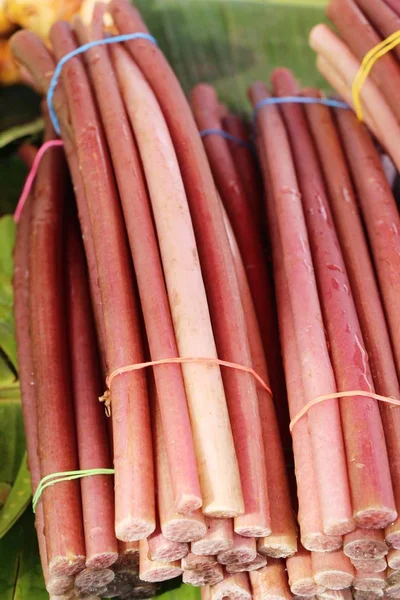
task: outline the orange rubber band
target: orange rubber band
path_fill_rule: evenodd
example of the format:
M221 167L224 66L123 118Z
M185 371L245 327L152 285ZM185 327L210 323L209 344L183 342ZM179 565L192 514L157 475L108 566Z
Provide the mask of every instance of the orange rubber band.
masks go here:
M310 408L324 401L332 399L339 399L345 397L361 396L366 397L393 405L394 406L400 407L400 400L395 398L383 396L375 393L359 390L352 391L349 391L333 393L321 396L314 399L307 403L291 421L289 425L289 428L292 433L294 427L299 420L306 415Z
M182 364L195 363L222 366L238 370L249 373L254 376L258 383L268 392L272 395L272 391L265 381L261 377L253 368L240 364L222 360L217 358L173 357L169 358L123 366L111 372L106 379L107 389L103 396L98 399L105 404L106 415L110 417L110 408L111 404L110 391L111 383L115 377L128 372L139 370L153 366L168 364Z

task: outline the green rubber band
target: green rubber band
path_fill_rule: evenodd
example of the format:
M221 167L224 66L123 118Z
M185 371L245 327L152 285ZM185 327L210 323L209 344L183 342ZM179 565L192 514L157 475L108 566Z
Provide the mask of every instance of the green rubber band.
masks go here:
M106 468L97 468L95 469L79 470L62 472L50 474L41 479L32 500L32 504L33 512L35 513L38 502L44 490L48 487L60 482L66 481L70 481L86 477L98 475L107 475L116 473L114 469Z

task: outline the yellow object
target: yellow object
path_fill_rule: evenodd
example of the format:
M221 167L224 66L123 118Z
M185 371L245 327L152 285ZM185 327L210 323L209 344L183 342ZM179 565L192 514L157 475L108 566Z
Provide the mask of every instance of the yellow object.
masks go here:
M367 53L363 59L352 85L352 96L354 108L357 116L361 122L363 119L363 115L360 94L361 89L372 68L378 59L386 54L399 44L400 44L400 30L395 32L378 44Z
M47 38L52 24L59 19L68 20L79 11L82 0L6 0L7 14L10 21L23 28L29 29L45 39Z
M0 39L0 83L4 85L12 85L20 81L20 72L18 66L11 53L8 39Z
M0 0L0 36L5 36L12 32L15 28L15 26L9 18L7 12L7 8L8 0Z

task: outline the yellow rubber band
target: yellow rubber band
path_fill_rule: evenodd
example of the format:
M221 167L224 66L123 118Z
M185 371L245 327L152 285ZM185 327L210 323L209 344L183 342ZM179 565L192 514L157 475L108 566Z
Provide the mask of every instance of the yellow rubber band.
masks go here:
M66 481L70 481L81 478L98 475L105 475L114 474L114 469L106 468L97 468L95 469L79 470L62 472L50 474L41 479L32 500L32 504L33 512L35 513L38 502L44 490L48 487L60 482Z
M352 85L352 96L354 108L357 116L360 121L364 120L360 95L361 89L371 70L378 59L385 55L400 43L400 29L389 36L370 50L364 57Z

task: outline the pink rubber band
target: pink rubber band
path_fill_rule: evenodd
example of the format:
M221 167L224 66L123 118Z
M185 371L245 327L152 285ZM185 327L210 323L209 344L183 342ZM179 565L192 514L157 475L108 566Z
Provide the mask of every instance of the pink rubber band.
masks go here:
M359 390L352 390L354 391L349 391L333 393L321 396L314 399L307 403L291 421L289 425L289 428L292 433L295 424L314 406L329 399L339 399L345 397L367 397L372 399L390 404L394 406L400 407L400 400L395 398L383 396L371 392Z
M265 381L263 380L253 368L240 364L222 360L217 358L172 357L168 358L129 365L116 369L110 373L106 379L107 390L103 396L98 399L103 402L104 402L107 416L110 416L110 395L109 391L112 382L115 377L125 373L146 368L148 367L167 364L182 364L195 363L222 366L242 371L253 375L257 381L266 391L272 395L272 391Z
M24 206L27 198L29 195L35 178L38 170L39 165L44 154L49 148L59 146L63 146L63 141L59 139L51 140L46 142L41 146L36 155L31 168L27 177L20 197L14 214L14 221L18 223Z

